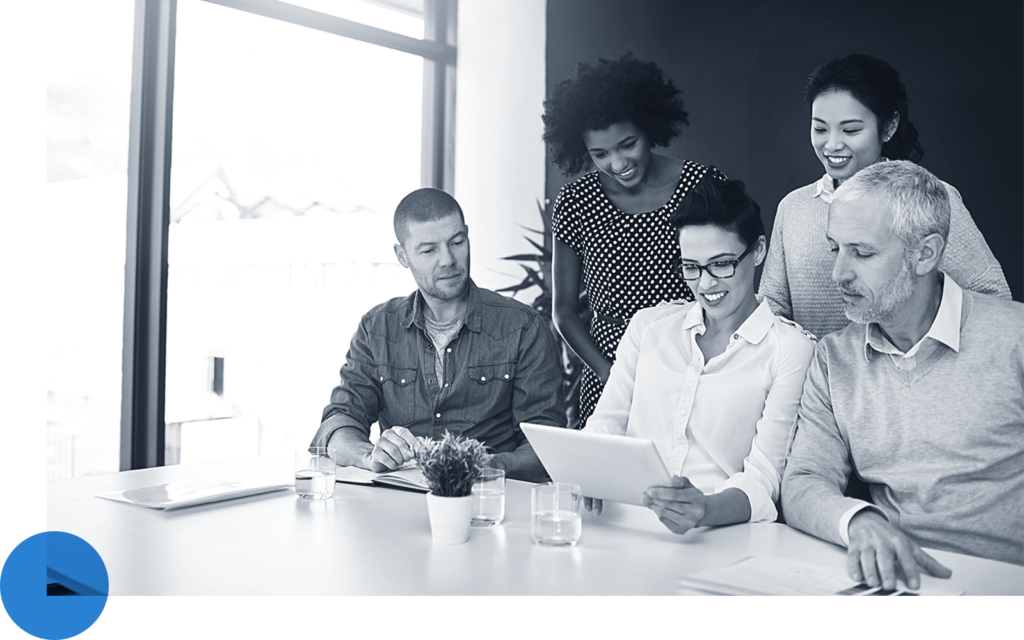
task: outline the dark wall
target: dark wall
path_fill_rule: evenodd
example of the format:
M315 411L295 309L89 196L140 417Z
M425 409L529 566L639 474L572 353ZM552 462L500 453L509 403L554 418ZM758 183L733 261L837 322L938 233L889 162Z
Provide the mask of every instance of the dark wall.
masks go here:
M1016 300L1024 299L1024 47L1024 9L1021 2L1006 0L942 3L921 0L837 2L822 0L717 0L713 2L658 0L548 0L547 90L573 73L576 63L632 51L638 58L657 62L682 90L691 124L667 151L668 155L714 165L744 181L761 208L766 226L770 229L778 202L790 191L820 178L824 171L809 144L809 110L801 95L808 74L819 64L855 51L886 59L899 70L910 97L909 119L918 127L925 154L921 164L957 189L1001 264ZM546 194L552 201L567 179L549 162Z

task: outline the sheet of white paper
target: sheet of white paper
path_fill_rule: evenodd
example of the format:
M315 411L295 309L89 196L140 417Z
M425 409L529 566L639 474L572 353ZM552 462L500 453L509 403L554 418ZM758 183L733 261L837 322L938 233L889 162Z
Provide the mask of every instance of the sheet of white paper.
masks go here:
M116 491L97 495L101 498L133 504L153 509L168 510L271 492L290 487L292 483L269 482L264 479L244 479L226 476L219 476L194 480L173 482L154 486Z
M729 566L679 578L680 588L711 593L746 595L882 595L878 589L867 588L851 580L844 570L789 559L767 556L752 556ZM959 595L963 592L946 587L930 585L915 592L909 592L901 583L900 588L888 595L895 595L916 593L922 595Z

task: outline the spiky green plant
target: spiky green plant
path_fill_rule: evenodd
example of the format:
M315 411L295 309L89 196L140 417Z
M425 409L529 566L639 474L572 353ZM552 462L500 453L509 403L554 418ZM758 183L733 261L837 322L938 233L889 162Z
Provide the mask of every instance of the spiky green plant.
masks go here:
M525 273L523 280L516 284L496 290L500 292L506 292L513 295L518 292L536 286L541 290L532 303L532 307L550 320L552 308L551 272L552 256L552 228L551 213L537 200L537 205L543 225L542 229L534 229L519 225L530 233L540 235L541 243L528 236L523 237L539 252L535 254L519 254L505 257L501 259L519 262Z
M492 457L478 440L446 433L440 440L433 441L425 438L420 438L415 452L417 461L431 491L435 495L447 497L462 497L471 495L472 487L483 469Z

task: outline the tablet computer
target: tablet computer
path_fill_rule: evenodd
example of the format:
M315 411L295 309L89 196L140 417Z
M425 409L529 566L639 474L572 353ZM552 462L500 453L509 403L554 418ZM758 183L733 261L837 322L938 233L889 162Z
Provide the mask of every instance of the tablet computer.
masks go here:
M584 495L588 497L637 505L641 505L642 495L651 485L671 486L671 477L653 441L627 436L593 433L563 428L537 425L523 422L520 426L553 481L579 484Z

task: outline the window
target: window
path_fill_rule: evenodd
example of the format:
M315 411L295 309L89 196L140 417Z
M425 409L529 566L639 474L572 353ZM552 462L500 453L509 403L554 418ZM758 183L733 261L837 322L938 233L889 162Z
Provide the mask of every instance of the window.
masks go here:
M47 450L48 480L118 471L120 419L125 237L132 46L132 3L113 0L85 3L74 0L52 0L48 19L47 98L47 183L43 197L48 229L44 309L38 316L45 324L44 374L46 386Z
M47 330L48 424L50 479L220 457L228 450L255 453L311 437L359 315L385 295L410 290L408 276L394 263L389 215L401 195L423 184L451 188L455 0L172 0L78 2L63 0L55 14L48 78L49 182L45 206L55 228Z
M400 197L421 186L423 62L419 56L196 0L179 0L177 13L170 210L165 399L165 464L208 461L304 446L313 435L360 316L383 299L408 293L411 281L394 256L391 215ZM220 362L219 392L210 385L209 361ZM399 28L411 20L407 15L372 6L381 11L395 19Z

